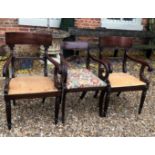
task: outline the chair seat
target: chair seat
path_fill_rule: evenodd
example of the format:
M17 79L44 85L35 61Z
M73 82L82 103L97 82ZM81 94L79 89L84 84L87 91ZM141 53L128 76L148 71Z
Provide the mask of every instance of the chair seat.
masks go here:
M87 69L70 69L68 70L67 85L67 89L83 88L94 87L101 87L106 86L106 83L97 77L97 76Z
M147 84L137 78L127 73L111 73L109 76L109 81L111 85L112 88L120 87L124 87L137 86L145 85Z
M28 77L16 77L12 79L11 80L9 84L9 90L8 94L11 95L26 94L43 93L52 92L56 92L59 90L54 86L54 82L49 77L37 76L30 76Z

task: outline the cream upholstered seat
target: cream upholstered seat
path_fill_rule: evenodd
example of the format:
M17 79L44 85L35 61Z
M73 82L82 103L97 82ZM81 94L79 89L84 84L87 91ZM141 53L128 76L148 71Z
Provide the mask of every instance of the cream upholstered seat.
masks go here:
M11 95L21 94L25 94L42 93L52 92L56 92L59 90L54 86L54 82L49 77L37 76L30 76L28 77L18 77L12 78L9 84L9 90L8 94Z
M67 89L81 88L94 87L101 87L106 86L106 83L102 80L99 78L94 74L92 72L85 68L81 69L70 69L68 70L67 83Z
M109 76L109 81L110 83L112 88L123 87L138 86L145 85L147 84L137 78L127 73L124 73L120 72L122 73L117 72L119 73L111 73Z

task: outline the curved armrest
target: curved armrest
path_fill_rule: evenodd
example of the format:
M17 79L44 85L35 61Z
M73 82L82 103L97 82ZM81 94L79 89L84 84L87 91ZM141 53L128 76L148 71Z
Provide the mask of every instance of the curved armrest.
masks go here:
M47 54L47 60L48 60L55 66L54 69L54 83L57 88L61 88L61 83L59 79L60 79L58 75L59 74L61 74L60 64L52 58L48 56L50 55Z
M127 58L131 60L132 61L136 62L146 67L148 67L148 71L151 72L153 71L153 68L148 62L138 59L132 57L127 54L126 53Z
M102 79L103 78L103 80L109 81L108 80L109 74L111 70L109 67L108 63L106 61L102 60L100 60L94 57L89 54L89 58L90 58L95 61L104 66L106 73L105 71L105 76L103 77L103 76L101 72L103 72L103 69L101 68L99 68L99 75Z
M144 73L145 68L147 67L149 72L152 72L153 71L153 67L147 62L139 59L134 58L126 54L126 58L138 63L141 64L140 73L139 72L140 80L141 80L147 84L147 86L148 86L150 82L149 81L145 76Z
M67 72L69 65L69 64L65 59L62 53L60 53L61 65L61 72L62 76L61 74L62 80L62 88L65 88L66 87L67 77Z
M3 77L7 77L8 76L7 73L8 75L9 66L12 60L12 55L10 55L7 60L3 67L3 74L2 72L3 76Z
M109 60L102 57L102 61L103 61L107 64L109 68L109 72L112 73L113 72L113 68L111 63L112 62L108 61Z
M61 59L61 63L56 62L55 60L50 57L49 56L48 54L47 58L50 62L54 64L55 67L54 72L54 81L56 86L59 87L64 87L65 84L66 86L67 76L67 69L66 62L62 55L60 54ZM58 73L59 73L61 77L58 77ZM59 79L61 80L58 80Z
M66 88L67 78L67 74L68 76L67 71L67 66L64 64L62 64L61 66L61 70L62 76L61 74L62 80L62 88Z
M47 54L47 60L48 60L57 68L59 68L60 64L52 58Z
M66 65L64 66L69 67L70 65L70 64L64 57L62 53L60 53L61 64Z

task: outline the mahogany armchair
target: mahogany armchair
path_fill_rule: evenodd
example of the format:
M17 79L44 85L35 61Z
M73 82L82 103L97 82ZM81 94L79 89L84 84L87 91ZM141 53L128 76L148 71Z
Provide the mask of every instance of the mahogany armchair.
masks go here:
M9 32L11 33L6 33L6 43L9 47L11 50L10 56L6 62L3 68L3 76L5 77L4 98L6 107L6 111L7 123L8 129L11 129L12 122L11 121L11 104L16 102L14 101L18 99L35 98L55 97L56 98L55 105L55 123L57 123L58 119L58 115L59 105L61 98L61 82L59 82L58 73L59 75L60 68L59 64L49 57L47 51L52 42L52 36L49 34L29 33L25 33ZM22 60L25 59L40 60L44 61L44 75L42 76L16 76L15 73L15 61L20 59ZM21 45L26 44L43 45L45 49L44 54L43 56L33 57L22 57L16 56L15 48L14 48L16 44L20 44ZM54 66L54 78L48 76L47 61L48 59ZM9 67L10 69L11 67L11 73L10 71Z
M62 49L69 50L73 50L81 52L82 51L86 51L86 56L87 54L85 61L86 63L84 68L70 68L69 65L69 61L68 61L63 58L61 59L62 61L62 66L64 67L63 71L65 71L63 79L62 89L62 123L66 122L65 121L65 110L66 94L70 92L82 92L82 94L81 98L83 98L87 91L94 91L98 90L101 91L99 102L99 105L102 105L103 97L103 95L105 91L106 85L107 85L106 82L109 72L107 64L101 60L99 60L91 56L89 49L89 45L88 42L80 41L70 42L72 41L67 41L62 43ZM102 64L106 71L106 73L105 75L101 75L103 80L105 81L102 80L90 70L90 61L92 61L92 60L98 63L98 64Z
M122 91L133 91L138 90L142 91L141 99L138 112L140 114L142 110L146 95L147 91L149 87L149 81L145 78L144 73L145 68L148 68L148 71L152 71L152 67L147 62L140 60L139 60L128 55L128 51L131 47L132 49L133 38L126 37L110 36L111 37L106 37L100 38L99 44L100 52L99 57L100 57L101 61L103 58L101 54L104 48L120 48L124 50L124 54L122 66L122 72L113 72L109 74L108 79L108 85L106 90L105 97L104 108L102 104L102 106L100 106L101 116L106 116L108 107L109 105L110 93L113 92L118 92L117 96L118 95L119 96ZM135 62L141 65L139 76L139 78L137 78L129 73L127 73L127 68L126 66L127 60L130 60ZM102 66L99 66L99 76L103 75L102 74ZM109 61L109 66L111 71L112 69L111 64Z

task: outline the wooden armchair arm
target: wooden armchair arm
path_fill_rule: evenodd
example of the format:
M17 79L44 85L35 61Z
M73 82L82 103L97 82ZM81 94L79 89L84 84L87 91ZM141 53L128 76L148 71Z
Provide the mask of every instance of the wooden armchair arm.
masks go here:
M9 66L11 63L13 57L11 56L13 55L10 55L5 63L3 67L3 71L2 72L3 77L8 77L9 79Z
M131 60L132 61L136 62L146 67L148 67L148 71L151 72L153 71L153 68L148 62L138 59L132 57L127 54L126 53L127 58Z
M109 72L112 73L113 72L113 68L111 62L109 60L102 57L102 61L103 61L107 64L109 68Z
M55 88L56 86L59 90L61 87L61 82L60 78L58 74L61 74L61 71L60 64L52 58L47 54L47 60L49 60L54 66L54 80Z
M60 65L60 64L47 54L47 60L49 60L55 67L59 69Z
M125 61L128 59L137 63L141 64L140 73L139 72L140 80L141 80L147 84L148 86L149 84L150 83L148 79L147 80L144 74L145 68L147 67L149 72L152 72L153 71L153 67L147 62L139 59L134 58L130 56L126 53L125 54ZM123 63L126 64L126 62ZM126 65L125 66L126 68Z
M96 58L91 55L90 54L89 52L88 60L89 58L93 60L93 61L97 61L95 62L99 63L99 77L107 82L108 82L109 73L111 72L111 68L109 68L109 66L107 62L103 60L100 60ZM105 69L105 76L102 75L104 74L102 74L104 70ZM101 65L105 66L104 67L104 68L101 68ZM89 66L89 62L87 66L88 68Z
M64 57L62 53L60 53L61 64L66 65L64 66L69 67L70 65L70 64Z
M67 67L66 62L62 55L60 53L61 62L60 64L50 57L49 56L48 54L47 58L50 62L54 64L55 67L54 72L54 78L55 86L59 88L65 87L66 86L67 76ZM57 75L60 74L60 77Z
M61 65L61 73L62 75L61 76L62 80L61 78L62 83L62 87L63 89L66 88L67 76L67 71L69 66L70 66L68 62L66 61L62 53L60 53Z

